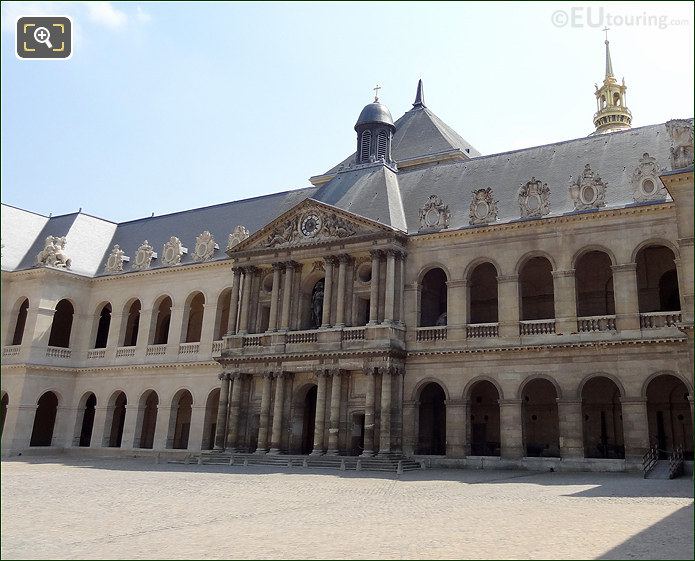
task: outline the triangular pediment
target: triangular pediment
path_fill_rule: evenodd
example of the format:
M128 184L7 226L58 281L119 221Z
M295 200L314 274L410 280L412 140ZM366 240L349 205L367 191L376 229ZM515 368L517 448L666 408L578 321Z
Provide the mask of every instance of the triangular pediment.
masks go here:
M343 210L331 205L311 199L307 198L235 246L228 249L227 253L231 257L242 252L254 250L268 250L308 247L334 241L349 241L378 233L387 234L397 233L398 230Z

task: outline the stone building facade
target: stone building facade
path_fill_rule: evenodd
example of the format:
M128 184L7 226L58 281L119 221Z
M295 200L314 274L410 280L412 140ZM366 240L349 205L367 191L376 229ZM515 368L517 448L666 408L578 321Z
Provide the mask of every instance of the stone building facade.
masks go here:
M173 214L117 224L84 213L47 217L2 205L2 454L15 454L40 446L130 453L216 449L261 454L428 456L435 463L460 465L557 465L581 469L632 469L652 444L666 451L681 447L692 456L693 370L693 141L692 118L632 129L624 117L608 128L603 103L621 115L625 85L617 87L607 51L606 88L619 94L599 104L596 132L588 137L484 157L426 107L419 83L414 107L394 122L388 109L377 99L362 110L354 130L357 132L357 152L324 174L311 177L312 187Z

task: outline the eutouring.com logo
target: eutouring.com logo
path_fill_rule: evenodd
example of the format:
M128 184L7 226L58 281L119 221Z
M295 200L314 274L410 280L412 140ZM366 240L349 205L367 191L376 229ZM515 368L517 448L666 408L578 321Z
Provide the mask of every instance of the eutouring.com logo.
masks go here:
M23 59L44 60L67 59L72 56L72 22L69 16L24 16L17 19L16 34L16 53L18 58Z
M602 7L576 6L566 10L558 10L552 13L551 20L554 26L561 27L581 28L586 27L601 28L606 27L610 28L626 26L631 27L655 27L662 30L670 26L688 26L691 22L687 19L679 19L663 14L651 14L644 12L640 14L628 13L613 13L606 10Z

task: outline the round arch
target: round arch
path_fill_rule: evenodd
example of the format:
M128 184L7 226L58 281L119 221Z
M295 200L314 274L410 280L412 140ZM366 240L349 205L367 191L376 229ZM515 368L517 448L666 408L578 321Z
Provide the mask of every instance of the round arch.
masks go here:
M558 399L562 399L562 389L554 378L546 374L538 373L540 374L533 374L526 377L521 383L517 391L516 398L518 399L522 399L523 392L525 388L528 384L534 380L538 379L542 379L548 381L554 386Z
M613 251L602 245L596 244L592 244L584 246L573 254L571 261L571 265L574 270L576 267L578 260L586 254L595 251L604 253L608 256L612 266L616 266L618 264L617 260Z
M576 398L581 399L583 390L585 386L588 382L594 378L601 377L606 378L610 380L615 384L618 389L621 398L626 398L626 392L624 387L621 381L615 375L604 372L596 372L588 375L583 378L577 388Z
M180 449L187 449L189 444L190 428L192 417L192 410L194 403L194 399L192 391L185 387L176 391L173 396L170 403L169 426L167 441L167 448Z
M674 256L674 260L679 259L680 254L677 246L669 240L662 238L650 238L639 243L634 249L631 255L630 262L635 263L639 252L648 247L657 246L662 246L670 249Z
M466 384L463 390L462 397L464 401L468 400L470 396L471 390L478 382L485 381L490 382L496 389L498 393L500 401L501 400L505 399L504 394L500 385L497 380L488 376L482 375L473 378Z
M519 275L524 265L533 258L540 257L547 259L550 264L553 271L557 270L557 263L554 257L549 253L545 251L541 250L533 250L526 253L519 259L518 259L514 269L515 274Z
M497 278L502 274L501 272L502 270L499 264L493 259L489 257L479 257L469 262L464 270L463 279L468 282L470 282L470 278L474 270L480 265L489 263L495 270Z
M442 263L438 261L433 261L422 267L418 273L417 278L417 284L421 285L425 275L432 270L437 269L441 269L446 277L447 282L451 280L452 276L450 272L446 266Z
M647 391L648 387L652 381L656 378L660 376L671 376L684 383L689 395L693 397L693 389L692 385L689 380L674 371L666 370L656 371L646 378L643 384L641 389L640 396L646 399L647 397Z
M444 392L445 398L446 400L450 400L450 394L447 387L445 383L439 379L435 377L426 377L418 381L418 382L413 389L411 394L412 396L412 401L418 401L421 393L425 386L431 383L439 385Z

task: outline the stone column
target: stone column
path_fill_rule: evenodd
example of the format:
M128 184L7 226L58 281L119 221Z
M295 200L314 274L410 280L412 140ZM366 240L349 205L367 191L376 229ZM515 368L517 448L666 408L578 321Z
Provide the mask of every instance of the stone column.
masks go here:
M524 456L522 440L522 423L521 400L516 399L510 400L500 400L500 425L501 447L501 457L508 459L517 459Z
M445 401L446 411L446 456L451 457L462 458L466 456L466 446L467 401L450 399Z
M346 277L347 267L349 260L349 256L344 254L338 257L339 261L337 296L337 305L335 323L335 327L343 327L345 324L345 314L346 292Z
M282 433L283 408L284 402L284 382L287 374L283 372L276 372L276 386L273 413L271 439L271 445L269 454L279 454L281 445Z
M138 321L138 331L136 345L138 349L135 353L139 353L141 349L144 355L144 351L154 336L154 330L152 330L152 320L154 312L156 311L151 308L140 309ZM174 307L171 311L169 331L167 341L171 344L174 313ZM178 352L178 339L176 342L176 355ZM120 341L118 346L122 346L123 341Z
M327 377L325 371L322 370L317 373L317 380L318 382L315 420L314 441L313 446L312 455L320 455L324 453L324 440L325 418L326 390L326 383Z
M241 296L241 311L239 321L239 327L237 331L238 334L244 334L248 333L249 323L249 313L251 294L251 289L253 274L253 267L246 267L242 269L244 273Z
M363 370L366 377L365 408L364 446L362 456L368 457L374 455L374 418L375 396L375 379L373 367L368 367Z
M183 307L172 307L170 311L170 321L168 337L167 341L166 354L171 357L178 356L180 342L185 341L187 327L184 323L184 313L185 311ZM146 333L149 331L152 323L151 318L152 310L142 310L140 321L145 320L146 327L140 323L140 328L144 328L145 333L143 339L147 337ZM141 337L139 331L138 338L138 347L140 347Z
M396 257L397 278L396 285L396 320L399 325L404 325L404 295L405 273L405 253L398 251Z
M409 456L415 454L417 445L418 436L418 423L417 419L418 415L419 402L407 400L403 402L403 451L404 455Z
M237 331L237 321L239 301L239 294L241 282L241 277L242 269L239 267L233 267L232 270L233 274L233 278L230 299L230 304L228 320L227 336L235 335Z
M384 315L384 322L390 324L394 324L395 314L395 262L396 252L393 250L387 250L386 255L385 304Z
M277 326L279 301L280 287L280 282L283 265L280 263L273 263L273 282L271 296L271 301L269 315L268 331L277 331Z
M374 250L370 252L372 259L372 266L370 286L370 301L369 324L373 325L378 323L379 277L379 272L381 255L381 251L377 250Z
M640 328L636 266L635 262L610 267L613 274L614 294L616 318L616 326L618 331L633 330L639 330Z
M505 338L519 338L519 290L518 275L497 276L498 286L499 336Z
M107 339L106 356L112 361L115 357L116 350L121 344L120 336L122 323L124 319L124 313L116 313L112 312Z
M194 452L200 452L202 448L202 441L205 411L205 405L193 405L191 412L191 419L189 431L189 436L187 449Z
M647 410L647 402L645 398L631 398L621 398L621 404L623 424L623 436L626 460L641 461L642 457L649 447L649 436Z
M199 356L210 356L212 351L212 346L215 339L215 317L217 309L217 303L211 303L204 303L204 309L199 349Z
M576 295L575 280L575 269L568 270L555 270L552 272L553 280L555 319L556 323L555 330L557 334L569 334L577 332L578 328L577 321Z
M226 372L222 372L217 376L220 381L220 394L217 414L214 446L215 450L223 450L225 447L225 439L227 410L228 404L230 382L229 380L230 376Z
M329 429L328 446L327 455L338 455L339 430L340 412L341 382L341 371L338 369L332 372L330 412Z
M580 399L572 400L565 400L557 398L558 409L560 444L560 453L562 458L582 458L584 455L582 404Z
M227 432L227 447L233 451L236 451L238 435L239 416L240 410L243 381L243 374L236 372L230 375L232 388L231 393L231 398L229 402L229 412Z
M132 449L134 443L136 426L137 416L137 403L128 403L125 407L125 418L121 441L120 449Z
M325 274L324 287L324 293L322 313L322 319L321 328L327 328L331 326L331 312L333 276L333 269L335 258L330 256L325 258L324 259Z
M448 330L447 338L458 339L466 339L466 331L465 327L468 314L468 306L469 302L468 293L468 281L464 279L456 280L447 281L447 324Z
M260 413L257 448L255 453L264 453L268 452L268 431L270 411L272 374L270 373L264 373L263 377L262 396L261 400Z
M289 329L291 310L291 300L293 284L294 272L296 265L293 261L289 261L285 263L285 272L283 292L282 311L280 327L283 331Z
M392 407L391 443L391 448L392 452L400 454L403 450L403 398L405 369L401 366L394 369L392 380L392 384L395 388L395 402Z
M391 391L392 387L391 383L393 367L380 369L382 373L381 398L381 412L379 455L388 455L391 450L391 410L392 400Z

